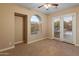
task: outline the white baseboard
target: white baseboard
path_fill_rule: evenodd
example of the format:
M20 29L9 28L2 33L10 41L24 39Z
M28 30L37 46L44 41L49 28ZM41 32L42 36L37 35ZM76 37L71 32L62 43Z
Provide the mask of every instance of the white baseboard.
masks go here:
M48 37L48 39L55 39L52 37Z
M15 48L15 46L10 46L12 47L5 48L0 50L0 52L1 52L11 49Z
M19 41L17 42L13 43L15 44L19 44L23 42L24 41Z
M46 39L47 38L41 38L43 39L34 40L27 43L29 44L42 40Z
M75 46L79 46L79 44L75 44Z

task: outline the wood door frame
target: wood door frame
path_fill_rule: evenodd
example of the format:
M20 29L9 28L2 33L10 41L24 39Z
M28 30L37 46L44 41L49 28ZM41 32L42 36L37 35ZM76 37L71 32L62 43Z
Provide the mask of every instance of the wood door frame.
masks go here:
M15 13L14 16L24 17L23 18L23 43L27 43L27 15L21 14L19 13Z

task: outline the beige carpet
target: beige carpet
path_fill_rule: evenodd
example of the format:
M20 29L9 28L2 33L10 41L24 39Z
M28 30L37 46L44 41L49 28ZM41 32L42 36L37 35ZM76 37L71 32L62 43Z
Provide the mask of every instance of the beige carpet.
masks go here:
M78 56L79 54L79 47L75 47L74 45L70 44L69 44L55 40L45 39L46 40L42 40L31 44L27 45L23 43L24 44L15 45L17 46L13 49L3 52L2 51L3 55L17 56Z

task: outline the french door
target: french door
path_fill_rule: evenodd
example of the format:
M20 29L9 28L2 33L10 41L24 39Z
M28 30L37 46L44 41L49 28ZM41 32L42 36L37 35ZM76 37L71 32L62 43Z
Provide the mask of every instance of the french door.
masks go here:
M74 13L75 14L70 14L66 15L53 17L53 32L52 30L53 34L53 37L56 39L66 42L70 43L75 44L76 40L76 14Z
M53 18L53 22L52 26L53 24L53 30L52 28L53 32L53 37L58 40L60 39L60 17L58 16L56 17Z

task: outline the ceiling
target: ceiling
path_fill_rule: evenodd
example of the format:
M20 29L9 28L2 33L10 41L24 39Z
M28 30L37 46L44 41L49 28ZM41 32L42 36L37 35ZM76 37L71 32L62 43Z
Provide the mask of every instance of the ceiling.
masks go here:
M52 7L47 10L46 9L45 7L39 8L37 7L44 4L45 3L18 3L18 5L19 5L26 8L35 10L41 12L45 14L50 14L61 10L73 7L78 6L79 6L79 3L57 3L60 5L56 8L52 8Z

